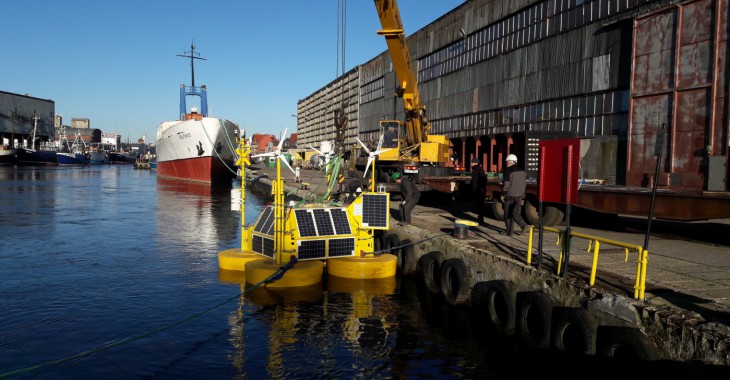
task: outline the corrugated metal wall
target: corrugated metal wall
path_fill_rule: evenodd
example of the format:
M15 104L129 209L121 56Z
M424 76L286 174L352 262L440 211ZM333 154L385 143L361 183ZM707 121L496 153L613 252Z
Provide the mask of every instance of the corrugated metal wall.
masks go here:
M36 136L40 136L45 142L54 135L55 102L49 100L41 99L28 96L9 93L0 91L0 132L4 137L17 139L17 135L23 135L25 139L32 132L34 125L34 116L38 116Z
M466 153L483 157L498 169L505 148L525 158L524 146L531 134L570 133L584 138L582 147L581 176L608 179L610 183L624 184L629 160L634 161L634 156L629 156L629 113L631 105L632 51L635 33L649 36L656 35L656 31L634 28L634 19L683 2L666 0L566 0L520 1L471 0L408 37L409 48L418 69L419 90L432 124L431 133L445 134ZM361 139L375 139L379 119L404 118L402 101L394 97L396 79L383 41L384 52L358 67L360 104L349 128L358 128ZM678 49L690 52L682 55L686 59L702 59L700 53L717 51L718 65L712 65L712 79L727 82L727 0L703 0L702 11L694 11L695 15L720 14L703 26L687 22ZM717 154L727 154L727 97L725 87L702 82L701 86L710 87L716 104L711 122L717 125L711 132ZM298 125L307 129L307 136L326 136L332 124ZM682 77L707 77L698 65L690 63L677 68L690 71ZM697 104L698 99L680 96L675 99L690 108ZM329 85L309 97L322 98L329 90ZM650 76L665 86L671 78ZM713 27L716 38L699 38L690 36L711 34ZM685 179L680 181L689 186L698 186L696 180ZM657 112L671 112L667 103ZM681 118L698 119L686 112Z

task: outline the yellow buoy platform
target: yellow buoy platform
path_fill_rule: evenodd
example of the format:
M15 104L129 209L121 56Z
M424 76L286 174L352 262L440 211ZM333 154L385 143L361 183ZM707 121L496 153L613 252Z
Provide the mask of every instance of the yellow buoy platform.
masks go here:
M218 256L219 268L227 270L241 271L245 271L245 264L250 261L263 258L261 255L248 251L243 251L239 248L233 248L218 252Z
M278 288L285 287L294 287L314 285L321 282L325 264L321 261L298 261L284 273L283 277L271 282L266 283L265 286ZM267 279L275 273L279 271L284 265L278 264L274 261L269 259L263 259L259 255L259 259L250 261L245 264L246 282L250 284L255 285Z
M397 256L390 254L383 254L383 255L359 257L345 257L327 260L327 273L333 276L354 279L374 279L391 277L396 275L397 265Z

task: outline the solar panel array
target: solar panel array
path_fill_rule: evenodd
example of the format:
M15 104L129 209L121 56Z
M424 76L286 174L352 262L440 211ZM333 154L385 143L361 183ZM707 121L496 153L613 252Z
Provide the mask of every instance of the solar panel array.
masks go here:
M308 240L302 240L298 241L297 254L298 259L302 260L311 259L323 259L327 258L351 256L355 255L355 238L349 237L351 238L339 238Z
M384 229L388 228L389 208L389 201L388 194L378 194L364 193L362 196L362 203L363 207L362 222L365 227L376 229Z
M295 209L294 214L300 239L297 243L297 257L301 260L325 259L331 257L342 257L355 255L355 249L356 243L347 213L346 208L325 207L327 208L317 208ZM273 234L274 228L274 206L267 206L263 211L253 230L252 243L252 251L273 259L275 255ZM379 213L377 222L387 221L387 210L382 209L383 205L387 206L387 198L373 198L367 203L371 206L365 209L372 213L371 220ZM373 206L374 202L381 205L380 209Z
M339 208L322 208L318 209L299 209L295 210L297 225L300 237L330 236L337 235L347 235L351 234L351 230L345 209Z

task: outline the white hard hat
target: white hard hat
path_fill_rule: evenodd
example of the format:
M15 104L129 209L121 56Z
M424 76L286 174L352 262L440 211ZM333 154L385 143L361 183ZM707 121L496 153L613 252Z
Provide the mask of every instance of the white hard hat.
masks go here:
M513 154L509 154L506 158L505 161L510 161L515 163L519 162L518 161L517 157Z

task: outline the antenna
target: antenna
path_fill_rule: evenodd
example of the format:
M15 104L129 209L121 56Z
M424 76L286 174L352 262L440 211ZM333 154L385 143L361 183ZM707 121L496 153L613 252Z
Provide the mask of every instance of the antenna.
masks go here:
M195 47L194 42L195 41L191 42L191 51L186 51L185 54L181 55L178 54L177 56L188 58L190 58L191 71L192 75L192 82L191 86L195 88L194 71L194 60L197 59L204 60L208 60L200 57L200 53L195 53Z

